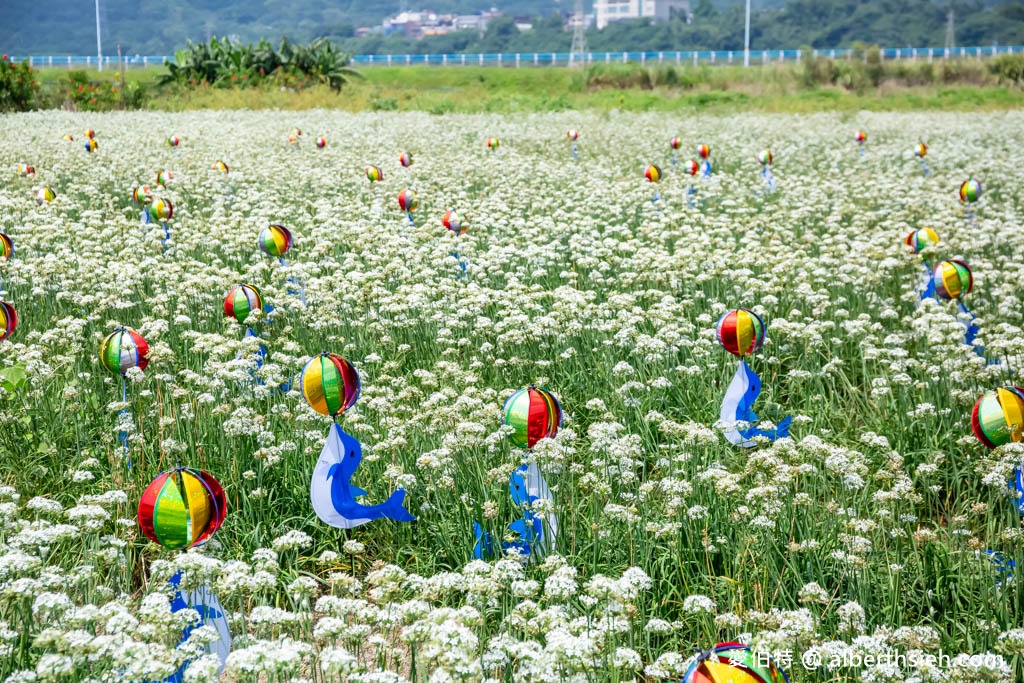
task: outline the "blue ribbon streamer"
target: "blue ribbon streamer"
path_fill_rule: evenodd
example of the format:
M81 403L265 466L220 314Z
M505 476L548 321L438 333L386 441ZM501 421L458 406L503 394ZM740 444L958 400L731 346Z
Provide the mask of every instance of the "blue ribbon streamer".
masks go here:
M503 552L515 549L520 556L544 555L545 545L550 545L550 541L545 532L545 524L543 519L533 513L532 508L538 497L530 494L526 482L527 473L529 469L529 465L522 465L510 475L509 490L513 501L521 512L521 517L508 525L508 529L517 535L517 540L510 542L503 541L501 545ZM473 552L475 559L481 559L494 555L494 543L489 533L485 531L479 523L474 521L473 526L475 541Z
M577 147L577 143L573 142L572 145L572 156L574 160L578 161L579 159L578 151Z
M732 426L725 431L726 438L733 444L748 448L757 444L752 440L756 437L764 437L772 441L789 436L789 429L793 417L787 417L781 420L775 429L767 431L761 430L755 426L759 419L753 410L753 406L760 394L762 385L759 376L741 359L735 376L728 388L721 407L720 420L729 426L739 422L749 423L747 427Z
M182 635L178 647L182 646L189 638L193 631L204 625L213 626L217 621L221 621L223 630L222 637L227 636L227 649L230 649L230 639L225 614L218 609L219 604L206 587L204 591L217 606L205 603L201 597L197 604L189 605L179 587L182 577L182 572L178 571L171 578L168 583L175 591L170 607L173 613L186 609L193 609L199 614L200 620L198 624L188 624L182 631ZM192 660L186 660L172 675L162 679L161 683L183 683L185 673ZM222 657L226 657L226 652L217 654ZM223 669L223 660L220 667Z
M255 374L262 368L268 353L267 348L261 339L254 356L255 366L249 370L250 377L253 379L255 386L265 386L265 381ZM290 382L286 381L274 389L272 393L285 393L289 391L291 387ZM244 337L249 338L260 339L256 332L251 328L247 328ZM241 350L236 357L241 358ZM272 307L266 306L272 311Z
M467 264L457 252L450 252L450 256L456 259L461 270L459 277L461 279L466 276L467 270Z
M971 346L980 357L985 357L985 350L983 346L975 345L974 342L977 336L979 329L975 322L975 318L962 301L958 299L957 304L959 310L970 317L968 321L962 321L965 328L964 342L966 345ZM994 364L996 361L990 361L989 364Z
M996 585L1008 585L1013 578L1013 572L1015 569L1015 561L1005 557L1002 553L988 549L983 551L995 566L997 573Z
M1014 492L1014 502L1015 506L1020 513L1024 515L1024 467L1017 465L1014 471L1014 478L1010 483L1010 487Z
M762 176L767 186L769 192L773 192L776 188L775 180L771 171L769 167L766 166L762 168Z
M123 455L126 458L129 471L132 465L130 457L130 452L128 442L128 433L121 429L118 434L118 442L122 449ZM122 394L122 402L127 403L126 383L124 375L121 376ZM125 416L130 417L130 410L126 407L119 412L119 423Z
M474 535L476 540L473 551L475 559L483 559L494 555L493 543L490 534L484 530L479 523L474 521L473 526Z
M926 262L924 262L924 269L918 289L919 293L919 299L923 300L927 298L935 298L936 289L932 270Z
M976 222L977 216L976 212L966 206L964 208L964 214L965 218L972 228L976 226Z
M306 306L306 301L304 287L298 279L290 275L286 279L287 286L286 291L289 295L298 296L303 306ZM289 264L283 257L279 258L279 263L281 267L286 269L291 268Z
M702 177L706 178L710 178L712 173L712 168L711 164L709 160L705 160L701 167L701 171Z
M925 159L921 158L920 161L922 167L923 175L926 176L930 175L930 169Z

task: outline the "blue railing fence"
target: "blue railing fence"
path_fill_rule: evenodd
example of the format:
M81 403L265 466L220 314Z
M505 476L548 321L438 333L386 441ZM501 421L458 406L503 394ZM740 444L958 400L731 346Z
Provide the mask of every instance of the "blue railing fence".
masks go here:
M621 63L693 65L718 65L743 64L744 51L675 51L631 52L589 52L583 55L574 55L567 52L525 53L433 54L354 55L351 62L358 66L403 66L408 65L530 67L565 66L576 64ZM1024 54L1024 46L977 46L948 48L885 48L880 51L884 61L919 60L979 59L1004 54ZM100 63L97 56L15 56L10 57L14 62L29 61L34 67L53 67L73 69L98 68ZM802 50L751 50L750 56L751 65L764 65L800 62L805 55ZM174 61L174 55L156 56L133 55L121 57L126 68L144 68ZM853 59L855 52L850 49L812 50L813 56L837 59ZM119 63L117 56L105 56L101 59L103 68L117 68Z

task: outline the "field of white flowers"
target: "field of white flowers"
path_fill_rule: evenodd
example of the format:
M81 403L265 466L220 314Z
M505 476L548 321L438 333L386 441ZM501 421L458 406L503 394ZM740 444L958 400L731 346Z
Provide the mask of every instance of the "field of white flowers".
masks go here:
M985 389L1020 383L1024 347L1024 117L1021 113L688 117L615 113L496 116L249 112L74 114L48 112L4 117L0 131L0 227L16 250L0 267L0 298L16 306L19 323L0 356L0 681L158 681L191 657L185 681L679 681L694 650L735 639L774 655L793 681L1010 681L1024 672L1024 593L1013 575L1024 559L1024 528L1006 485L1024 449L1015 444L989 451L971 435L971 407ZM310 505L310 478L330 425L293 387L305 361L324 350L344 355L362 375L362 396L339 424L363 444L364 459L355 480L376 503L401 485L415 523L379 520L346 532L321 524ZM143 538L135 517L139 496L157 473L179 464L208 470L228 493L227 520L208 544L188 552L169 551ZM714 337L717 318L737 306L755 310L767 324L767 342L748 362L764 380L756 410L768 420L794 416L790 437L744 450L727 442L715 421L736 363ZM514 514L508 475L529 456L545 473L561 524L556 546L545 558L474 560L474 520L499 539ZM966 346L954 303L917 299L922 258L907 253L904 236L926 226L942 237L931 258L962 258L973 268L975 288L966 298L992 365ZM227 612L233 641L224 673L198 637L176 648L193 611L172 612L167 579L183 569L183 587L209 586ZM499 419L505 398L531 384L559 397L565 421L556 438L525 452L510 445ZM102 339L120 324L137 329L151 345L149 367L129 374L127 397L97 357ZM226 290L242 281L258 286L275 311L254 327L269 351L253 382L258 344L222 312ZM153 193L174 203L169 237L141 224L131 191L169 170L174 180ZM692 179L671 166L668 140L681 137L680 162L710 144L715 168L710 180ZM259 251L256 235L271 222L288 226L295 238L286 267ZM956 190L971 175L985 187L974 220L966 218ZM767 193L755 154L771 147L777 191ZM458 209L471 227L460 237L440 225L445 210ZM419 192L412 225L395 199L405 186ZM658 203L642 171L653 162L664 170ZM929 144L927 177L912 152L919 139ZM579 129L579 161L573 161L564 131ZM32 191L52 187L57 199L37 206ZM97 151L83 150L84 129L96 129ZM869 135L862 158L852 135L860 128ZM383 182L366 180L370 163L383 169ZM34 165L34 176L18 177L17 164ZM117 441L128 430L128 458Z

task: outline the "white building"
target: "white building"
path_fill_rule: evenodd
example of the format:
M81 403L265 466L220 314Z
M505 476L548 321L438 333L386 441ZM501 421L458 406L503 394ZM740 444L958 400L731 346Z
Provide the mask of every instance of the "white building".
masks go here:
M668 20L672 11L688 13L690 8L690 0L594 0L594 9L596 16L596 26L599 30L604 28L611 22L621 20L643 18L650 18L658 20Z

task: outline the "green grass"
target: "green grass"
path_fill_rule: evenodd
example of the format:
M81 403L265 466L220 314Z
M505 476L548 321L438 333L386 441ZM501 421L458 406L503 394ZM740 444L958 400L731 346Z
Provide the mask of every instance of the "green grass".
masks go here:
M503 113L578 110L673 111L706 110L725 113L740 110L786 113L822 111L1009 110L1024 105L1024 90L995 85L975 68L955 75L966 82L943 83L954 75L932 74L935 84L912 86L898 80L884 81L881 86L850 89L837 86L809 87L802 82L798 66L751 67L654 67L643 69L634 65L601 65L588 80L583 71L564 68L429 67L425 66L370 67L362 69L363 78L350 83L340 95L321 85L297 92L268 88L232 89L204 87L182 92L155 87L162 68L126 70L126 83L148 87L147 108L175 111L203 109L339 109L349 111L423 111L431 113ZM39 71L43 89L52 89L68 71L55 68ZM119 79L116 69L100 77ZM953 74L953 67L942 67Z

